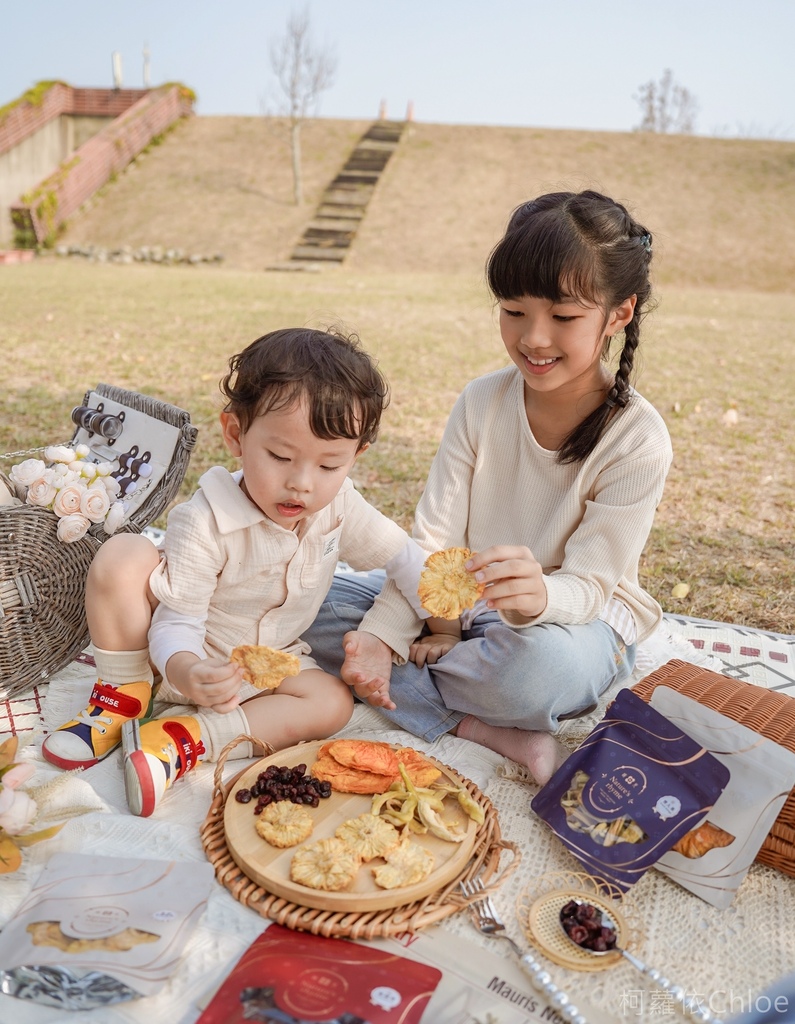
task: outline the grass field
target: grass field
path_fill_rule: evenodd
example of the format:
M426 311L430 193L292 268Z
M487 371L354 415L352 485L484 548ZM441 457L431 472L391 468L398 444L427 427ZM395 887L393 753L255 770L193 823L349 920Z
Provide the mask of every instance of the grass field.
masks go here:
M468 379L506 364L505 356L480 272L389 272L349 268L318 274L267 274L235 269L94 265L48 257L0 271L1 340L5 357L0 424L0 453L11 452L71 437L69 414L87 389L101 380L168 400L189 410L201 433L182 492L187 495L206 466L226 460L216 420L221 400L216 386L230 355L267 330L286 325L340 322L357 331L391 380L393 395L378 443L356 464L355 482L371 501L407 528L452 402ZM641 567L641 580L667 610L795 634L795 431L795 371L791 357L795 296L783 293L665 284L658 291L659 307L646 323L638 387L664 415L673 439L675 461ZM672 588L680 582L691 586L685 599L673 599Z

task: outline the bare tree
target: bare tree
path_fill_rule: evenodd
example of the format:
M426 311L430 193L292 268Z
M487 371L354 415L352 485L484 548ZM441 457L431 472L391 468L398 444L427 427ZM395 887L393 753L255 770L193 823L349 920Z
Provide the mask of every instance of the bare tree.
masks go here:
M294 13L289 17L284 35L273 40L270 50L271 65L285 102L290 134L295 204L300 205L303 200L301 161L301 129L303 121L315 107L321 94L333 84L337 63L336 57L331 49L315 47L311 34L309 11Z
M688 134L693 133L699 103L689 90L675 82L671 69L665 69L658 82L651 80L640 86L635 98L641 108L642 120L635 130L662 133L677 133Z

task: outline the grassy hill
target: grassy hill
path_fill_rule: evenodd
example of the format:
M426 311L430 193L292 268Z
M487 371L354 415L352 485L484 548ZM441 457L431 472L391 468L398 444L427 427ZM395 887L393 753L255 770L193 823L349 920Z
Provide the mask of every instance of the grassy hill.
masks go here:
M51 257L0 270L0 341L7 353L0 404L0 454L70 437L69 409L99 380L168 400L190 411L200 435L180 496L189 495L205 467L227 459L218 427L219 381L230 355L275 326L342 322L358 332L391 381L393 398L376 445L356 464L355 482L371 501L408 528L450 408L466 381L507 361L483 279L483 263L514 205L543 189L597 187L625 201L654 234L658 307L645 324L637 385L667 420L675 458L640 569L641 580L667 610L795 634L795 366L792 359L795 289L795 143L411 124L382 179L347 263L319 274L264 274L263 268L288 256L321 194L366 126L365 122L314 121L304 131L306 206L293 207L288 147L280 123L257 118L196 118L179 125L71 222L65 241L160 246L227 255L222 266L103 265ZM671 593L680 582L691 588L684 599Z
M795 142L509 128L411 124L386 169L348 261L351 268L372 271L425 271L478 274L512 207L540 191L595 187L624 201L654 233L657 283L777 291L789 291L795 278ZM289 151L284 124L275 118L195 117L179 125L69 223L64 241L109 245L159 245L206 253L223 251L228 267L257 270L288 256L323 191L368 123L319 119L306 123L303 133L306 202L301 209L293 206Z

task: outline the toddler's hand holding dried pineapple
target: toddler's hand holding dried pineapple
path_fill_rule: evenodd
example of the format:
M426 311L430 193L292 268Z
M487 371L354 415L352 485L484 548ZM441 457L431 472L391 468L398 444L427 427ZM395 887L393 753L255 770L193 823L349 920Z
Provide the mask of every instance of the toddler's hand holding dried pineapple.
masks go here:
M235 648L230 655L230 661L242 667L244 678L258 689L276 689L286 677L299 675L300 669L300 662L296 655L262 645L242 645Z

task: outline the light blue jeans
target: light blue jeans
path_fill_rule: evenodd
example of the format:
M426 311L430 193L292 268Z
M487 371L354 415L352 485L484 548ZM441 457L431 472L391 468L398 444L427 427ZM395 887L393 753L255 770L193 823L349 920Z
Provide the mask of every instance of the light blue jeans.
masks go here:
M612 628L601 620L581 625L540 624L518 629L507 626L494 611L478 616L460 642L434 665L420 668L411 662L392 668L390 695L397 707L394 711L379 710L394 724L430 742L453 729L469 713L489 724L555 733L561 720L587 713L595 708L602 693L614 682L629 678L635 663L635 646L626 647ZM338 676L343 659L342 640L345 633L356 629L383 585L384 573L380 571L367 574L338 574L312 627L301 635L312 647L312 655L324 670Z

